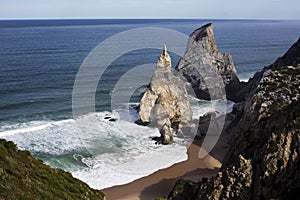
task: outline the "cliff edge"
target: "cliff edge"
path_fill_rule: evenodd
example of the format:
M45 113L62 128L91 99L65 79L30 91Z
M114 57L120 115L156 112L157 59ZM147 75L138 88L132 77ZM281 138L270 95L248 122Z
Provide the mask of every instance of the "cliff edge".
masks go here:
M280 58L274 63L262 71L257 73L254 78L249 81L246 86L248 91L246 100L235 105L233 112L236 117L227 130L230 140L228 152L223 161L222 167L216 176L209 179L206 178L197 183L189 181L178 181L168 199L173 200L185 199L188 200L211 199L294 199L300 195L300 66L299 62L300 42L300 38L287 52L284 56Z

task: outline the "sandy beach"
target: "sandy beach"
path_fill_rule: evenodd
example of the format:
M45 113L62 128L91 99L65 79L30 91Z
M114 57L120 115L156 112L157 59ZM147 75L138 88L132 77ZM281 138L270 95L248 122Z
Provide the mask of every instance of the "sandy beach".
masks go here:
M188 160L174 165L166 169L160 170L146 177L137 180L128 184L113 187L102 190L105 193L107 200L152 200L157 197L167 197L169 193L172 189L176 181L181 178L195 181L199 181L203 177L210 177L216 174L218 170L221 166L221 162L226 152L226 142L225 137L221 136L218 142L213 149L209 155L202 159L198 159L198 153L200 149L201 140L195 140L188 149Z

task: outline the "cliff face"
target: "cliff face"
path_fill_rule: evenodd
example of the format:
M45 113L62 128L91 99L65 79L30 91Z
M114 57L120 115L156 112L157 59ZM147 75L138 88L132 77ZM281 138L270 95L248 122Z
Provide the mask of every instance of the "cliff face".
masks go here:
M232 59L230 54L226 54L220 53L217 49L216 43L214 37L213 26L212 24L208 24L196 30L190 35L186 51L184 55L176 67L176 69L180 74L186 78L189 83L191 83L196 95L199 99L210 100L223 94L219 94L221 87L216 80L219 78L223 81L225 88L226 94L228 99L237 102L243 100L237 93L239 90L241 84L237 76L235 67Z
M283 57L279 58L276 62L255 75L254 79L250 80L247 84L248 89L247 100L243 102L236 104L233 113L237 116L226 132L230 137L229 149L223 161L222 167L217 176L195 183L187 181L179 181L170 195L168 199L193 199L191 200L201 199L292 199L300 195L300 66L299 62L300 40L297 41Z
M164 47L163 51L158 60L156 69L153 76L150 84L143 95L140 105L140 110L138 116L139 122L144 124L151 123L159 128L161 135L161 141L164 145L170 143L173 139L173 134L176 133L181 132L181 128L188 126L191 121L192 114L185 85L180 79L172 74L171 69L171 59L167 52L166 47Z
M32 157L28 151L19 151L13 142L7 142L1 139L0 142L0 199L10 200L23 199L34 199L38 200L51 199L76 199L80 200L85 199L94 199L103 200L105 199L104 194L97 190L94 190L88 187L88 185L82 182L77 179L73 178L71 174L59 169L53 169L43 164L43 162Z

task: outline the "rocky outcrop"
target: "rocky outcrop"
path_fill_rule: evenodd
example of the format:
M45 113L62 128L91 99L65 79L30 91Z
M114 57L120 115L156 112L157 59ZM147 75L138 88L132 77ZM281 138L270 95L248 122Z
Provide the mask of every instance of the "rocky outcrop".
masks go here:
M274 63L269 66L265 67L262 71L257 72L241 89L239 93L239 96L243 97L244 99L251 98L254 94L259 83L262 78L265 71L270 70L274 70L283 66L294 66L300 64L300 37L297 42L295 42L285 54L281 57L277 59Z
M197 134L198 137L205 136L207 134L207 130L208 130L210 124L215 125L216 117L216 112L214 111L210 111L204 114L204 115L199 117L198 127Z
M299 176L300 156L299 158L300 144L299 127L300 115L300 63L299 65L300 40L298 40L287 52L284 56L280 58L274 63L256 74L253 79L248 82L247 86L251 85L246 101L235 106L235 111L237 116L235 121L228 130L231 138L229 143L230 148L223 162L223 170L235 164L237 159L241 155L251 160L252 170L254 175L251 184L252 198L256 199L263 198L279 198L284 199L293 194L300 186Z
M186 88L184 82L179 78L173 75L171 71L171 59L167 51L165 45L163 51L158 60L157 65L150 84L143 95L140 105L140 109L138 117L140 123L145 124L153 123L153 125L159 128L161 135L161 141L164 145L170 143L173 139L173 134L181 132L182 128L187 127L191 121L192 115L189 102Z
M184 182L182 181L175 186L168 199L176 200L183 199L197 200L208 199L239 199L243 200L252 199L294 199L299 196L300 182L300 153L300 138L299 134L300 126L300 102L295 105L292 105L288 108L280 111L272 116L261 121L239 136L231 146L227 155L227 160L224 160L222 168L216 176L210 179L200 181L199 183ZM192 186L193 190L189 189L188 194L186 189L180 190L187 183Z
M299 70L300 61L298 52L300 48L300 38L285 54L274 63L267 67L266 67L261 71L256 73L253 78L249 80L249 81L241 91L246 93L246 101L239 103L234 106L234 113L237 117L228 129L231 136L235 137L245 130L249 128L256 122L264 118L269 117L274 113L285 108L287 106L299 101L299 96L300 94L299 89L300 85ZM279 63L284 65L279 68ZM288 64L295 64L292 66L286 65ZM294 55L295 60L291 61ZM287 58L289 59L282 59Z
M234 64L230 54L223 54L218 51L214 37L213 26L212 24L208 24L196 30L190 35L186 51L176 67L179 74L186 78L186 79L191 85L197 97L200 99L208 100L222 98L226 90L226 95L228 99L237 102L244 99L237 94L241 86L241 84L238 78Z
M209 179L205 179L197 183L189 181L179 181L170 194L169 199L188 199L192 200L205 199L294 199L300 195L300 67L299 60L300 40L298 40L286 54L254 77L256 81L254 85L251 79L247 85L252 84L248 92L246 101L236 104L233 113L236 117L235 119L227 130L230 137L229 149L222 163L222 167L217 175Z
M252 179L252 168L251 161L244 158L240 156L237 166L232 166L225 170L218 172L217 176L210 179L204 177L200 182L196 183L191 181L183 180L177 181L172 191L169 195L168 200L205 200L234 199L250 199L251 196L250 191Z
M300 37L297 42L295 42L285 54L281 57L276 60L273 64L266 68L269 69L275 69L282 66L294 66L300 64Z

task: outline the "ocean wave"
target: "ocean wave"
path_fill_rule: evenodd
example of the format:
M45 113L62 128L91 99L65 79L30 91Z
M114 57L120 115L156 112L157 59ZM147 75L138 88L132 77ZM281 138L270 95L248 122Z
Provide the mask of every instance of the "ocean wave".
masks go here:
M187 160L186 147L174 144L167 146L160 146L144 153L136 154L127 154L121 157L118 155L116 156L112 154L105 154L92 158L84 159L84 163L87 163L90 167L85 169L79 170L72 173L73 176L87 183L91 187L97 189L102 189L118 185L129 183L139 178L147 176L151 174L160 169L168 168L174 164L180 162Z
M233 108L234 102L224 99L210 101L200 100L192 96L189 96L189 100L191 105L191 107L193 114L193 119L199 119L199 117L204 115L206 113L213 111L215 112L217 117L231 112Z
M137 108L140 104L133 103L121 105L112 112L98 112L87 114L75 119L69 119L56 121L44 120L22 123L8 124L0 127L0 137L13 141L17 144L20 149L29 150L35 156L45 161L45 163L53 167L57 167L69 171L76 177L84 181L92 187L97 189L101 189L117 185L128 183L142 177L147 176L160 169L166 168L176 163L181 162L187 159L186 147L182 145L184 139L175 138L175 142L167 146L154 144L156 143L151 138L160 136L159 130L155 128L140 126L134 123L137 118ZM191 104L195 119L213 109L220 115L231 110L233 103L225 100L211 101L201 101L194 98Z
M13 141L17 144L20 149L29 150L35 156L45 161L45 163L53 167L58 167L66 170L72 172L74 176L84 181L92 187L99 189L130 182L136 179L150 174L160 169L168 167L176 163L187 159L186 148L179 144L182 139L175 139L178 141L168 147L161 145L157 145L151 138L161 135L158 130L154 128L144 127L128 121L120 119L119 113L115 111L113 112L102 112L92 113L82 116L77 119L72 119L56 121L33 121L25 123L12 124L1 127L0 137Z

